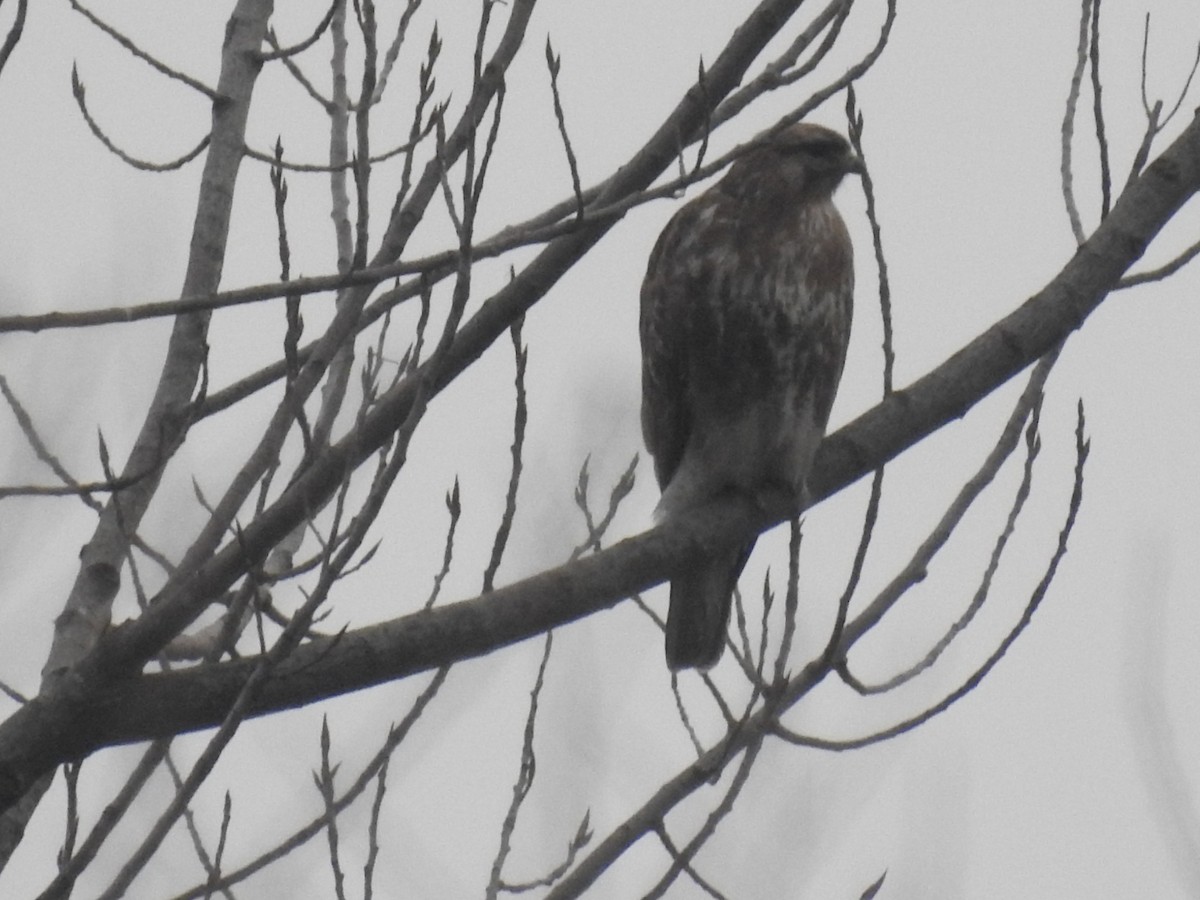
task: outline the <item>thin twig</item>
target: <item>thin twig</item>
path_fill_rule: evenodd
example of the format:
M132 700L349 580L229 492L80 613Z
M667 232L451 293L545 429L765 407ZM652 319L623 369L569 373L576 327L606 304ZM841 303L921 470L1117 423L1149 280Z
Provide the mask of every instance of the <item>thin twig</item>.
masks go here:
M882 342L883 362L883 395L886 399L893 391L894 367L895 363L893 320L891 303L890 282L877 209L873 180L866 162L865 148L863 143L864 117L857 108L855 91L852 83L847 88L846 112L850 142L863 167L861 174L861 182L866 205L866 212L872 233L872 241L878 276L879 307L883 338Z
M408 0L401 15L397 28L396 34L385 55L382 66L379 71L376 87L370 99L371 104L379 103L382 98L388 79L404 43L411 20L421 4L422 0Z
M320 107L328 113L331 109L332 101L323 95L320 91L304 73L290 54L284 54L273 30L268 30L265 40L273 49L275 58L282 62L285 67L295 80ZM335 0L333 5L335 9L343 0Z
M553 645L553 631L546 633L542 656L531 692L527 716L524 729L518 774L512 788L512 797L501 827L499 848L493 863L488 886L485 893L487 900L496 900L500 892L506 889L503 877L503 868L511 849L512 839L520 812L536 778L536 754L534 748L535 730L539 709L539 702Z
M1147 86L1148 70L1148 46L1150 23L1150 12L1146 11L1144 19L1143 38L1141 56L1140 96L1145 117L1151 119L1151 105L1148 98Z
M1163 106L1162 100L1157 100L1148 112L1145 130L1141 141L1131 164L1126 186L1130 185L1135 179L1139 177L1149 157L1154 139L1162 128L1160 118Z
M340 864L339 836L334 801L336 797L335 778L340 764L330 765L331 741L327 717L323 715L320 737L320 753L321 769L313 774L313 779L322 800L326 830L329 862L333 880L335 896L340 900L345 900L345 892L344 888L345 876Z
M211 135L206 134L193 149L177 159L163 163L154 163L134 157L118 147L104 132L91 115L86 105L84 85L78 75L77 66L72 66L72 90L79 109L87 125L97 139L111 152L124 162L136 169L154 172L163 172L179 169L197 157L209 146Z
M28 0L18 0L18 5L14 20L5 39L4 43L0 47L0 73L4 68L22 35L27 11Z
M682 861L683 872L703 891L715 900L727 900L726 895L719 891L697 871L694 865L689 861ZM661 821L654 832L672 859L681 860L681 852L666 830L665 823Z
M582 219L584 215L584 202L577 160L567 129L558 84L558 77L561 66L561 55L555 55L548 34L546 43L545 56L549 73L554 113L560 135L567 159L577 208L576 219Z
M1057 350L1038 362L1028 381L995 445L973 476L965 483L933 529L907 563L878 595L872 604L893 602L924 578L934 557L944 546L976 499L994 479L1000 468L1017 446L1023 426L1033 409L1039 404L1045 382L1058 356ZM844 660L838 664L839 673L847 683L853 686L860 683L849 672L848 663Z
M858 692L865 695L887 692L906 683L932 667L957 636L963 632L974 619L988 597L992 583L1008 541L1014 532L1018 518L1030 494L1034 464L1040 452L1041 442L1038 427L1040 417L1041 397L1039 396L1028 413L1029 423L1026 428L1026 454L1022 479L1015 494L1004 526L996 541L979 586L963 613L918 663L880 684L867 686L852 676L844 666L840 671L841 676Z
M1151 117L1151 105L1148 101L1146 85L1148 74L1148 47L1150 20L1150 13L1146 12L1141 63L1141 85L1142 101L1148 119ZM1168 113L1161 118L1160 127L1165 127L1179 110L1190 88L1191 83L1200 64L1200 44L1198 44L1196 57L1174 105ZM1156 112L1161 112L1161 101L1156 101L1156 106L1160 107Z
M268 39L274 49L272 53L260 53L259 57L262 62L276 61L288 57L297 55L315 44L329 27L336 9L344 0L334 0L309 37L294 45L284 48L279 47L272 28L268 33Z
M1006 653L1030 623L1055 577L1058 566L1066 552L1068 539L1073 529L1082 500L1084 467L1090 451L1090 442L1085 436L1085 420L1081 401L1077 411L1076 438L1076 458L1073 489L1065 522L1060 531L1056 547L1040 581L1032 593L1020 618L994 651L959 687L937 704L910 718L887 729L861 738L844 740L830 740L801 735L779 726L772 730L777 736L795 745L835 751L852 750L886 741L916 728L948 709L955 703L975 689Z
M78 796L78 783L82 762L73 762L64 764L63 769L64 780L67 791L66 818L64 839L57 855L58 866L62 866L74 854L74 846L79 827Z
M598 552L601 548L601 540L615 517L621 503L633 489L635 482L635 473L639 460L639 455L635 453L627 467L614 485L610 494L608 507L600 522L594 522L587 499L588 472L587 474L588 458L583 462L577 482L575 493L576 506L582 510L588 534L584 541L573 550L570 559L575 560L588 551Z
M244 152L248 158L280 167L286 170L307 173L328 173L353 169L358 163L356 159L348 159L339 164L302 163L285 160L277 160L271 155L246 145ZM397 145L386 151L368 157L367 162L372 165L380 163L402 154L409 154L430 131L433 123L427 123L426 129L413 140ZM350 105L348 109L353 110L354 106Z
M219 880L224 853L227 846L230 826L232 818L232 794L227 790L224 796L222 815L217 848L214 854L213 865L213 871L209 881ZM226 888L221 891L228 900L234 900L233 895Z
M386 759L379 769L376 779L376 788L372 802L370 818L367 830L368 840L368 856L363 868L363 900L372 900L374 888L374 873L381 849L379 838L379 832L383 802L387 791L387 776L390 762Z
M656 885L644 895L645 900L651 900L664 896L668 888L685 868L689 867L697 852L712 836L721 822L732 810L737 798L746 784L762 744L762 738L751 739L745 750L739 767L718 805L709 813L700 829L692 839L674 855L670 866Z
M166 757L171 743L171 739L159 739L150 744L114 798L107 804L81 846L67 862L59 864L59 870L54 879L39 896L37 900L64 900L69 897L77 878L94 859L105 841L119 823L151 776Z
M451 669L447 666L438 670L428 685L424 688L400 723L392 726L383 745L350 786L333 804L333 814L338 814L356 800L376 776L417 723L430 702L436 697ZM327 813L323 813L299 828L273 848L235 871L226 873L217 884L200 884L181 893L173 900L195 900L200 897L206 897L210 891L230 887L248 878L276 862L287 857L325 829Z
M1123 289L1146 283L1163 280L1178 271L1200 254L1200 241L1198 241L1168 263L1148 271L1127 276L1121 279L1114 289Z
M446 136L443 118L439 116L435 120L436 158L439 163L439 181L447 213L449 217L461 244L463 240L464 232L463 225L457 210L452 188L449 182L449 169L445 162L445 152Z
M455 534L461 514L461 500L459 480L456 475L452 491L447 492L445 500L450 517L445 542L442 567L435 576L430 595L422 608L429 609L436 603L444 580L449 573L452 564Z
M1101 219L1106 218L1111 208L1111 176L1109 160L1109 151L1104 120L1102 98L1102 84L1100 66L1100 18L1101 0L1093 0L1089 53L1091 78L1093 97L1093 115L1096 133L1100 170L1101 192Z
M1061 155L1060 172L1062 193L1072 232L1078 244L1082 245L1086 239L1075 197L1073 185L1072 147L1074 122L1084 71L1088 58L1088 34L1092 0L1082 0L1082 9L1080 20L1075 65L1070 84L1061 130Z
M881 502L885 468L882 466L874 471L869 499L864 515L859 541L846 585L839 598L834 626L831 630L824 654L825 659L834 663L838 649L841 645L849 613L850 603L857 589L874 534Z
M528 414L525 377L529 349L522 344L521 328L524 318L518 318L511 327L511 332L515 362L515 401L510 476L506 494L504 510L494 538L490 559L483 576L483 592L493 590L495 577L503 557L516 513L517 503L517 493L524 467L522 457Z
M556 882L570 869L579 853L590 841L593 834L590 827L590 813L585 812L584 816L568 844L567 851L563 860L546 874L536 879L522 882L502 882L503 892L514 894L527 892L538 888L551 886Z
M851 0L832 0L794 40L784 53L764 68L763 72L742 87L730 94L711 114L709 124L712 129L733 119L755 99L810 74L831 49L852 6ZM823 31L826 35L810 60L802 66L796 66L797 59L817 38Z
M222 99L220 92L185 74L168 66L138 47L135 43L120 32L100 19L76 0L70 0L72 8L90 21L93 25L113 39L137 58L148 64L162 74L172 79L183 83L204 95L211 101L216 102Z
M188 832L197 859L206 873L210 881L218 880L220 876L218 865L209 854L199 831L193 811L190 806L184 808L183 815L184 823ZM164 758L165 766L176 790L182 785L182 779L179 771L169 751ZM228 900L234 900L227 891L222 891ZM227 811L228 816L228 792L227 795Z

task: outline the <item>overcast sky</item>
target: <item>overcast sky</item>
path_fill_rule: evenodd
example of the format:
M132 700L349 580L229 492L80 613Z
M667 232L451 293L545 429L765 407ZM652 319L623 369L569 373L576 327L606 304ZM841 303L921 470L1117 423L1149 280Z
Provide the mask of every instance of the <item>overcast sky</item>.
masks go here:
M1092 445L1081 516L1059 575L1031 626L976 692L917 731L881 746L838 755L769 744L736 810L701 857L700 869L733 897L854 898L886 868L885 898L1200 897L1199 647L1200 521L1200 310L1195 266L1166 282L1113 295L1069 342L1048 386L1033 496L983 615L940 664L898 695L869 703L829 684L788 716L798 731L832 737L855 737L919 711L955 688L1018 618L1051 553L1070 489L1075 403L1083 398ZM1071 258L1074 245L1060 190L1060 131L1079 25L1076 3L903 3L888 49L857 89L894 298L898 385L910 383L1038 290ZM200 163L168 176L133 172L98 145L72 103L70 72L77 63L92 112L131 154L158 160L181 156L209 127L205 102L152 74L60 2L32 8L23 40L0 80L0 314L83 309L176 297L183 276ZM637 451L644 453L636 490L614 526L614 539L645 530L657 495L638 429L637 293L651 244L678 202L666 199L635 210L528 317L530 421L522 505L501 584L561 562L584 533L571 493L585 455L598 501ZM542 47L548 34L563 61L559 84L584 184L604 178L646 139L753 4L726 0L542 4L507 83L506 119L479 229L488 234L571 194L552 114ZM690 760L691 746L675 715L657 630L630 603L558 632L540 727L538 779L512 864L515 878L553 866L586 809L602 838ZM517 765L524 711L542 644L537 640L461 666L393 766L379 896L478 896L486 880ZM396 615L422 600L441 553L445 493L458 476L464 495L463 566L446 584L447 600L475 596L506 486L512 398L512 350L501 340L433 409L380 532L384 552L347 584L330 621L363 623ZM0 368L61 456L80 477L99 478L96 429L122 461L153 388L169 324L0 336ZM202 828L215 840L224 789L235 792L233 863L243 862L319 803L311 785L321 716L328 715L347 772L367 757L423 678L248 724L200 799ZM6 501L0 513L0 680L31 695L93 517L79 503ZM889 581L995 441L1023 377L889 467L876 548L864 574L863 599ZM1104 96L1114 172L1123 181L1144 128L1139 82L1143 16L1151 12L1147 93L1173 107L1200 41L1194 0L1152 0L1103 6ZM1021 474L1015 458L919 587L851 657L862 676L880 680L918 659L969 601ZM176 557L202 520L189 479L219 495L267 405L203 425L143 529ZM228 4L98 3L95 10L176 67L214 84ZM819 649L856 544L866 486L857 485L808 514L805 537L801 647ZM849 183L837 195L857 248L857 311L850 355L831 430L875 404L881 393L877 275L861 190ZM274 280L278 268L265 167L248 162L241 173L224 286ZM317 111L283 74L269 69L256 95L249 140L265 151L280 134L290 156L319 162L326 152ZM761 104L716 136L719 151L749 137L838 74L876 39L884 4L859 0L837 51L813 79ZM439 84L461 104L476 4L425 2L395 76L406 99L435 18L446 43ZM214 388L254 369L282 332L282 310L275 305L218 315L210 337ZM295 274L334 270L325 180L291 175ZM0 880L3 896L31 896L49 881L63 826L58 789L40 807L23 850ZM328 875L318 847L300 864L248 884L237 896L328 895ZM137 882L138 896L167 896L202 877L181 836ZM647 845L632 853L596 886L597 897L636 896L665 865L663 853ZM1076 183L1086 232L1098 222L1097 166L1085 92L1076 144ZM8 413L1 414L3 483L49 482ZM102 752L85 765L85 799L102 804L137 752ZM1158 237L1141 266L1163 263L1198 238L1194 202ZM97 869L110 873L157 815L162 795L134 813ZM290 5L277 27L284 44L304 37L324 9L315 3ZM741 585L755 595L767 566L781 584L780 540L764 540ZM716 800L716 790L696 796L668 825L688 834ZM407 131L407 104L378 114L380 147ZM696 683L684 683L708 740L721 730ZM1199 103L1195 87L1155 148L1173 140ZM418 231L414 254L448 246L444 228ZM845 131L842 95L811 118ZM390 207L395 172L377 178L377 216ZM507 263L483 270L480 298L507 277ZM305 64L316 75L329 54L326 40ZM321 299L305 307L311 334L321 325ZM715 677L732 689L739 679L728 659ZM204 745L196 735L178 742L186 760ZM356 877L364 846L349 847ZM385 28L398 13L380 2Z

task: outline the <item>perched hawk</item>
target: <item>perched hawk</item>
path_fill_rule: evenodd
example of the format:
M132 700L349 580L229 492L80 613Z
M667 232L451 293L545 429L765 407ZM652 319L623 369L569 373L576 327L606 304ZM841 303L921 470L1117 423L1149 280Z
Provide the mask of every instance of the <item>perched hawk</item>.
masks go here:
M845 138L820 126L803 123L785 128L735 162L720 182L677 212L665 228L651 254L641 294L640 331L643 360L642 429L663 494L655 515L659 519L685 513L729 491L752 493L763 487L787 489L803 502L806 481L817 446L822 439L844 363L851 322L853 282L852 245L831 197L844 175L862 170ZM665 656L671 669L712 666L722 654L732 594L739 575L754 542L721 552L671 581Z

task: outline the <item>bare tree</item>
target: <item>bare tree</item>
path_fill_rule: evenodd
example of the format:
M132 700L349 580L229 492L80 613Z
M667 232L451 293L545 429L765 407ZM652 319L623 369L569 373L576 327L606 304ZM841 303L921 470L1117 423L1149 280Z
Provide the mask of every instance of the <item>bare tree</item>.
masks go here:
M278 23L270 0L238 0L227 22L215 84L173 66L171 48L146 46L135 23L117 24L73 0L76 13L158 77L211 107L211 125L191 150L168 163L141 160L89 104L87 72L71 74L79 114L102 146L131 166L155 172L202 166L186 270L176 297L80 311L59 310L0 316L0 333L46 335L69 329L134 343L135 322L171 319L163 366L127 453L117 454L101 433L92 477L71 470L31 403L0 377L11 419L9 443L22 439L56 480L0 488L0 499L66 497L94 519L70 593L60 601L37 696L6 687L13 708L0 728L0 848L9 859L59 771L67 823L46 897L63 897L86 881L106 897L123 896L182 821L204 877L177 885L179 897L233 896L248 878L273 878L300 845L321 836L336 896L352 892L343 846L349 833L366 842L360 892L371 896L390 816L404 816L404 802L389 795L389 770L463 662L534 637L541 641L504 815L482 829L496 837L486 896L536 889L551 897L579 896L645 836L666 853L646 896L660 896L683 881L715 897L724 889L705 874L702 851L730 815L768 745L846 750L880 743L920 726L972 691L1025 630L1053 581L1081 507L1089 446L1082 402L1074 424L1075 464L1052 477L1069 485L1022 612L958 685L925 708L855 738L808 735L787 714L821 685L839 681L864 697L893 691L927 672L984 607L1031 493L1041 446L1043 389L1065 341L1113 291L1170 277L1200 252L1200 241L1154 270L1131 273L1144 250L1200 186L1200 124L1170 130L1192 79L1170 106L1145 100L1145 132L1119 184L1101 96L1100 2L1083 2L1062 134L1062 191L1078 250L1029 299L909 386L895 387L891 294L881 221L889 187L871 176L872 138L854 90L888 49L898 4L761 0L635 150L599 179L586 176L568 89L572 62L534 38L535 0L476 4L470 31L447 39L436 16L461 25L462 11L430 11L418 0L377 9L372 0L336 1L314 22L289 9ZM879 282L859 287L859 316L877 317L884 338L878 403L824 441L809 489L817 503L868 477L871 491L831 627L814 651L798 639L804 526L783 496L719 502L694 517L617 540L617 521L641 471L636 457L607 462L620 475L597 491L585 459L573 493L581 537L572 551L523 579L500 575L528 482L529 360L524 320L635 208L686 193L756 143L755 114L772 109L766 129L807 117L820 107L845 110L845 127L868 169L863 189ZM637 605L650 633L663 624L647 591L713 551L785 523L789 538L777 578L739 596L727 662L692 685L670 679L679 718L696 756L597 837L589 813L562 840L557 863L537 875L517 875L518 826L537 777L537 743L553 725L542 704L554 651L554 629L624 603ZM238 733L252 720L405 678L414 682L405 709L375 712L392 722L353 772L337 763L338 730L323 722L314 779L320 809L279 836L237 837L237 803L271 804L271 797L212 799L214 768L239 751ZM975 471L882 589L863 587L890 461L1028 370L1026 384ZM1003 492L994 479L1006 467L1020 473L976 588L953 623L902 671L877 680L862 673L852 652L920 581L982 495ZM485 391L457 393L462 441L499 407L508 419L507 476L485 540L458 532L469 501L457 481L442 486L443 510L400 502L439 403L490 361ZM511 108L539 89L557 137L553 152L569 171L558 201L523 219L497 220L489 201L514 123ZM254 183L269 183L273 202L256 209L258 283L222 290L235 202ZM216 384L214 322L253 306L272 322L232 380ZM437 534L437 558L420 557L422 579L363 581L381 566L397 528ZM290 149L312 141L256 100L266 80L318 119L329 157L317 164ZM1083 97L1092 97L1089 148L1099 158L1099 215L1086 224L1074 183ZM84 789L98 750L143 743L121 786L100 802ZM228 421L242 437L242 456L229 472L204 470L206 431ZM138 803L153 817L102 875L94 861ZM331 214L333 255L307 257L297 237ZM6 61L21 50L24 2L0 52L0 91L15 89ZM718 788L690 828L666 820L710 784ZM164 508L197 525L180 552ZM282 132L271 149L255 145L258 115ZM885 876L873 870L846 891L875 897ZM195 812L222 807L215 836ZM180 754L177 737L201 730L203 742ZM447 603L445 579L476 587ZM329 186L323 199L294 194L299 184Z

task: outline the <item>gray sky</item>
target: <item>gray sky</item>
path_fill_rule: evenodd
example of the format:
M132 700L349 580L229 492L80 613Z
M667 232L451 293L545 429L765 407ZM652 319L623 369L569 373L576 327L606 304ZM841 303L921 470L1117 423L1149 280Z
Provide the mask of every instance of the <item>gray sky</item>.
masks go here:
M1198 630L1200 393L1200 321L1194 266L1170 281L1113 295L1070 342L1049 383L1033 496L983 615L937 667L897 695L869 702L830 684L788 717L804 733L852 738L937 702L979 663L1016 619L1049 556L1070 489L1075 401L1083 398L1092 445L1082 513L1058 578L1029 629L976 692L916 732L881 746L839 755L769 744L743 798L701 859L700 869L734 897L855 897L886 868L885 898L1193 897L1200 893L1200 783L1192 765L1200 746ZM1075 4L941 2L903 5L887 52L857 88L893 291L898 385L914 380L1035 292L1070 259L1074 246L1061 194L1059 137L1079 22ZM69 70L77 61L92 112L128 151L153 160L180 156L207 130L208 107L180 86L166 84L56 3L31 10L26 36L0 80L0 308L6 313L89 308L170 298L182 281L199 164L164 177L132 172L99 146L73 106ZM751 5L718 0L544 4L509 78L505 128L479 227L487 233L570 195L569 175L553 122L542 50L547 33L563 59L560 85L584 183L599 181L643 142ZM640 446L636 294L651 244L677 203L663 200L634 211L528 317L530 419L522 508L501 583L557 564L584 533L571 497L578 466L590 452L593 494L601 499ZM517 838L513 878L553 866L586 809L601 838L690 760L691 747L675 716L658 633L631 604L557 633L540 727L538 781ZM524 710L541 647L536 641L461 666L393 766L380 885L403 884L393 896L476 896L485 882L517 764ZM372 567L346 582L331 621L363 623L396 615L423 595L440 559L445 493L457 474L463 487L462 566L444 588L450 600L476 595L507 480L513 361L503 340L433 408L379 532L385 547ZM93 331L0 336L0 368L73 472L97 478L96 428L121 461L152 389L168 325L162 322ZM347 772L367 756L421 685L396 684L247 725L201 798L201 828L215 838L224 789L234 791L235 864L318 806L308 773L317 766L319 717L327 714ZM0 679L31 694L92 517L77 503L9 501L0 515ZM864 598L888 581L992 445L1021 384L1013 383L890 466L876 548L864 576ZM1104 5L1104 92L1114 171L1123 182L1144 126L1139 89L1142 20L1152 12L1147 92L1173 106L1200 39L1191 0ZM1014 459L919 587L852 656L862 677L883 678L919 658L968 603L1020 475ZM202 520L189 480L218 495L266 406L201 426L143 529L176 556ZM854 550L866 487L858 484L806 517L801 646L819 648ZM177 67L214 83L226 8L146 2L98 5L95 10ZM850 183L837 196L856 243L859 290L852 348L831 428L878 402L880 365L876 275L861 192ZM265 167L244 165L224 281L228 288L275 279L277 266ZM266 151L278 133L295 159L321 160L320 117L280 71L256 95L250 140ZM210 337L214 387L250 370L283 329L279 306L219 314ZM838 73L875 39L883 5L862 0L830 65L716 136L721 151L764 127ZM294 272L313 275L334 269L325 180L291 175ZM25 848L0 881L5 896L27 896L48 882L61 829L61 793L34 818ZM446 42L439 84L459 101L474 18L429 3L415 18L411 53L423 52L434 17ZM180 836L137 882L138 896L168 895L201 877ZM666 865L657 846L634 850L597 885L596 897L627 897ZM1076 143L1076 184L1086 231L1098 221L1096 167L1086 93ZM286 873L250 882L239 896L281 896L289 878L324 896L329 878L318 846ZM99 754L85 766L85 800L101 804L137 755L124 749ZM2 416L5 483L47 482L11 418ZM405 132L414 55L397 65L396 98L378 114L380 147ZM645 457L635 492L615 524L614 539L645 529L657 494ZM1163 262L1194 241L1200 221L1193 204L1151 246L1142 267ZM109 873L158 813L161 793L121 829L97 870ZM767 564L780 584L783 542L770 538L748 568L742 589L756 595ZM715 790L695 796L667 825L688 835L716 800ZM285 44L307 33L322 4L276 24ZM695 683L683 685L708 738L720 724ZM415 253L447 247L445 228L418 231ZM380 169L374 209L386 212L395 174ZM1179 133L1196 102L1194 88L1155 151ZM812 117L844 131L841 96ZM480 295L507 279L507 265L485 268ZM320 328L322 299L305 305L310 335ZM733 690L738 676L727 659L715 678ZM351 839L348 867L357 873L365 848ZM203 735L178 742L185 759L203 747ZM328 43L306 65L317 74ZM411 309L393 327L411 329Z

